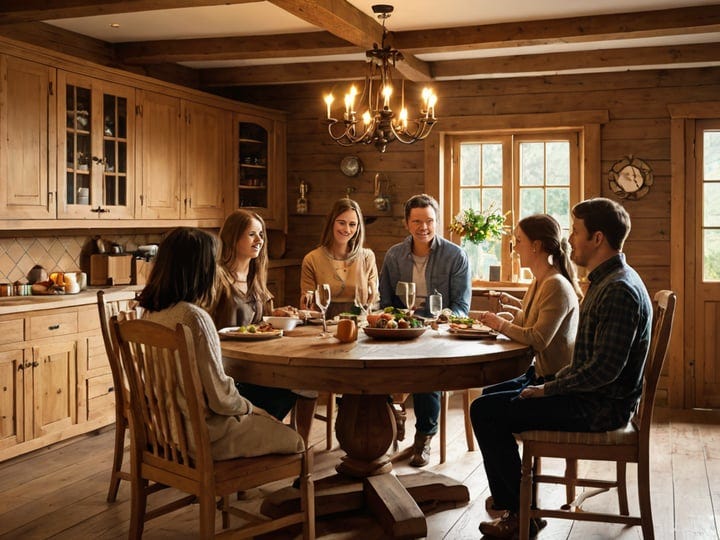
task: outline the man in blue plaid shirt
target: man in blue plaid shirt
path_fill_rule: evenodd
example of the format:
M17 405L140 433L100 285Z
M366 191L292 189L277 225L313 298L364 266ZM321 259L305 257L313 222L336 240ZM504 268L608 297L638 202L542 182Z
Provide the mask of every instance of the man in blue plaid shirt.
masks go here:
M517 534L519 527L518 519L521 463L518 447L513 434L530 430L589 431L605 431L617 429L628 421L641 395L643 370L651 339L652 307L650 297L639 275L626 263L622 248L630 229L630 218L623 206L609 199L595 198L580 203L573 208L573 224L569 242L572 248L572 259L576 264L588 268L590 285L582 304L572 363L557 372L555 379L538 386L528 386L515 400L498 393L479 397L471 406L472 425L483 456L494 508L507 510L501 518L480 524L480 531L490 538L511 538ZM530 533L535 534L545 525L544 520L532 520Z

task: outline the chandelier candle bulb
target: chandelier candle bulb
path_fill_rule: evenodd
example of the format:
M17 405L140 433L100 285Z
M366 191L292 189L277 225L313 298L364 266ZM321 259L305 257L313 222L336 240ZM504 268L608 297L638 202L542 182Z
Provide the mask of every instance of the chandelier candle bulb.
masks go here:
M331 117L331 106L334 100L334 96L332 94L328 94L325 96L325 100L327 107L327 118L330 119Z

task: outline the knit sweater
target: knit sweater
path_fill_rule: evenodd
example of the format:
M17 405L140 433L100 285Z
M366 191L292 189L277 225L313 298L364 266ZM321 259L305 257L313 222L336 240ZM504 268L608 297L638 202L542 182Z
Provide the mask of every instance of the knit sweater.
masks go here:
M578 323L579 313L578 297L569 281L558 272L549 276L539 284L534 279L522 301L522 310L516 313L513 323L505 321L499 328L500 332L514 340L532 347L535 354L535 368L537 375L545 377L552 375L571 362Z
M261 409L255 407L237 392L233 379L224 372L219 337L210 315L197 305L181 302L169 308L156 312L145 311L144 318L174 329L178 322L187 325L193 337L196 359L207 407L206 421L208 428L213 458L219 460L241 457L251 457L274 453L289 454L303 451L304 442L298 433L275 419ZM189 415L183 395L180 401L186 423ZM183 388L176 388L176 392L183 393Z

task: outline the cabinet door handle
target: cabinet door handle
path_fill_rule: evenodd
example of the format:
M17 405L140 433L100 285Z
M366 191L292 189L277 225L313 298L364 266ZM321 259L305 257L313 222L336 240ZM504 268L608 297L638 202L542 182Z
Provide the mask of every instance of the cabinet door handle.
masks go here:
M60 328L60 324L55 324L48 327L48 330L56 330Z

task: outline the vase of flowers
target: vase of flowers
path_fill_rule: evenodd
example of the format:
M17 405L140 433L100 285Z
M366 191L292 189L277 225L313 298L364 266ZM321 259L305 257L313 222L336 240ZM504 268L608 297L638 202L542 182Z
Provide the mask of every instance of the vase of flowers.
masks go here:
M491 264L500 264L500 247L493 245L495 241L500 240L508 231L505 221L507 214L503 214L491 205L488 209L477 211L471 208L463 210L451 219L449 230L462 238L462 244L468 254L474 278L487 279L488 269Z

